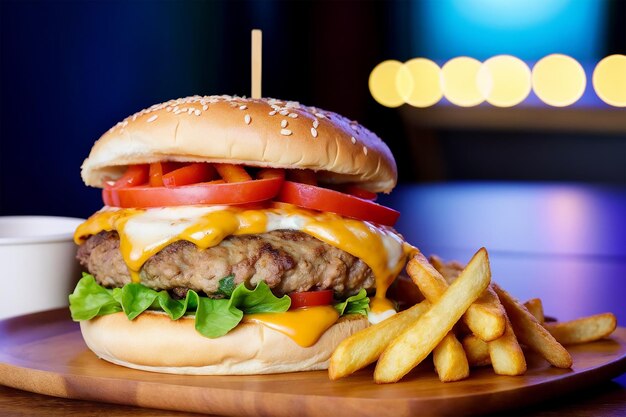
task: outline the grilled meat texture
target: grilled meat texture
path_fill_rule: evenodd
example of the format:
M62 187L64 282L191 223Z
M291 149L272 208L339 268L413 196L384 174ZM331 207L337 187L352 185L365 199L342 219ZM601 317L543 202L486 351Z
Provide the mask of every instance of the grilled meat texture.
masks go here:
M299 231L280 230L256 235L229 236L218 245L207 249L201 249L187 241L176 241L147 260L140 271L141 283L156 290L167 290L176 297L183 297L189 288L213 296L217 292L220 279L232 274L236 283L246 282L249 287L253 287L262 280L279 296L294 291L306 291L320 289L331 289L340 297L355 294L362 288L368 290L376 287L371 269L361 260L341 250ZM78 248L77 259L95 278L98 283L106 287L120 287L132 280L119 248L119 237L117 232L102 232L89 238Z

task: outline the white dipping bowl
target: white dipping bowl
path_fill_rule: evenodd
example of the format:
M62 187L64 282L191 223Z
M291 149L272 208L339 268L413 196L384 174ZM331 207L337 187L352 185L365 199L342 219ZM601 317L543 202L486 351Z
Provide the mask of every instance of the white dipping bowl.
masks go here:
M41 216L0 216L0 283L4 295L0 298L0 319L61 307L68 307L68 297L80 276L80 267L75 258L77 247L72 240L74 231L85 219L63 217Z

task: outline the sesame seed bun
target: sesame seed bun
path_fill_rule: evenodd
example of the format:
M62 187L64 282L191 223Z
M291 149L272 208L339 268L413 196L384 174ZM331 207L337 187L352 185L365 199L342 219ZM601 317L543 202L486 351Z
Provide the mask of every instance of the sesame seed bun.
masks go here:
M128 117L105 133L95 144L82 166L82 177L87 185L101 188L105 180L119 177L127 165L149 163L164 160L206 162L224 162L262 167L311 169L317 171L321 181L331 183L355 183L372 192L390 192L397 182L397 171L394 159L387 145L377 136L364 127L337 114L293 102L270 99L254 99L225 96L194 96L158 104Z
M131 368L162 373L204 375L240 375L263 374L327 369L331 354L342 340L369 325L366 316L350 315L341 318L311 347L301 347L284 334L257 323L242 323L226 335L215 339L206 338L196 332L193 317L185 317L173 322L165 313L145 312L132 321L120 312L80 322L83 338L90 349L99 357L113 363Z

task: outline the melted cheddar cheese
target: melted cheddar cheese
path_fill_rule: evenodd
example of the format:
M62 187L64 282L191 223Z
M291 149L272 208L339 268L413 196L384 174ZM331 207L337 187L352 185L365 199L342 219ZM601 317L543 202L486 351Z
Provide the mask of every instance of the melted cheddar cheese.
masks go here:
M299 208L286 204L279 204L271 208L248 209L226 206L188 206L145 209L121 209L106 207L93 215L76 229L74 239L77 244L81 244L90 236L103 231L117 231L120 239L120 250L134 282L140 282L139 270L147 260L169 244L182 240L190 241L203 249L218 245L223 239L231 235L258 234L275 230L299 230L359 258L371 268L376 281L376 295L371 300L370 305L373 313L380 314L393 309L393 304L385 298L386 291L394 279L404 267L407 257L413 250L393 228L355 219L348 219L332 213L322 213ZM266 319L262 319L269 327L281 327ZM303 336L294 336L294 340L310 340ZM251 320L262 321L256 314ZM324 332L325 328L317 335L317 339Z
M340 315L335 308L331 306L317 306L288 311L284 313L265 313L245 315L242 322L254 322L262 324L286 335L299 345L303 347L309 347L313 345L318 341L322 334L336 322Z

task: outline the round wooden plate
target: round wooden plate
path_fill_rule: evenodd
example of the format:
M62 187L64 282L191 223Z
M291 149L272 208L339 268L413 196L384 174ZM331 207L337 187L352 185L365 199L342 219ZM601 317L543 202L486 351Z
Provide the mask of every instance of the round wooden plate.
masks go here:
M618 376L626 371L626 328L618 328L609 339L588 344L567 347L574 359L574 369L564 370L553 368L540 358L528 354L528 372L522 377L496 376L490 368L473 369L469 379L453 383L443 383L439 381L430 364L424 363L397 384L377 385L373 382L371 367L343 380L331 382L324 371L254 376L183 376L143 372L114 365L98 359L84 344L77 324L70 320L67 310L61 309L14 318L0 322L0 384L37 393L61 397L173 410L226 415L325 416L339 414L343 416L372 416L451 415L485 413L525 406Z

